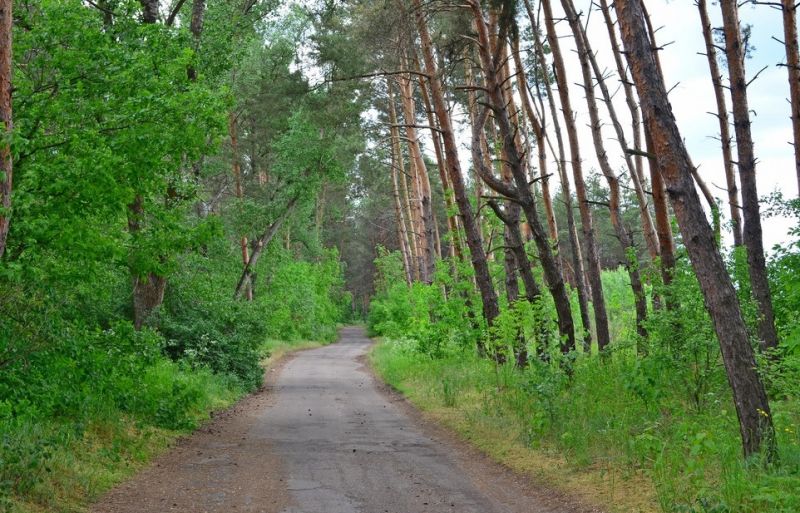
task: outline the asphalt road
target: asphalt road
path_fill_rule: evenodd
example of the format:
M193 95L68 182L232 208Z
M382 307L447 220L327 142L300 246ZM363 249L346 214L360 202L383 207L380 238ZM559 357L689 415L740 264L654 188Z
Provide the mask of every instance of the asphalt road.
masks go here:
M556 495L530 490L528 484L512 477L511 473L484 461L469 450L426 429L402 400L383 390L362 362L371 342L360 327L343 328L339 343L298 353L268 379L267 388L243 401L157 460L153 465L104 497L92 510L97 513L122 513L168 511L204 512L327 513L568 513L584 510Z

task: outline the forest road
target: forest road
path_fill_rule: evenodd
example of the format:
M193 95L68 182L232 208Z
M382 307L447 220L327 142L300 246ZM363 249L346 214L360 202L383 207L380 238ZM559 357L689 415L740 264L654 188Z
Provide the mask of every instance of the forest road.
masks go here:
M542 490L489 460L465 444L423 420L404 400L376 380L362 362L371 342L360 327L343 328L339 343L298 353L269 374L266 386L179 443L134 478L109 492L90 510L96 513L200 512L329 513L570 513L591 511L551 491Z

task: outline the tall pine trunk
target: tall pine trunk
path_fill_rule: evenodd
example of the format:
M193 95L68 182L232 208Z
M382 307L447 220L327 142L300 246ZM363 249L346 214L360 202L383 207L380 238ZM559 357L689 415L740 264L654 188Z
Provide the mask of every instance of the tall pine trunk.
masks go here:
M631 159L630 150L633 150L633 165L629 165L631 179L637 199L644 240L650 257L653 262L657 261L660 253L658 238L651 213L649 208L650 202L646 194L644 176L641 116L631 81L628 79L628 75L619 46L615 26L611 16L607 0L600 0L599 5L606 26L618 76L623 88L625 99L631 118L632 140L633 148L629 148L626 143L622 143L625 135L620 136L618 131L618 138L625 147L627 161ZM613 105L606 99L610 114L613 110Z
M391 175L393 196L395 204L395 209L398 238L407 284L411 285L414 279L413 264L404 211L399 184L398 175L404 172L402 164L401 146L392 86L391 81L387 79L388 105L388 110L390 125L391 151Z
M722 77L717 59L716 46L714 42L711 24L708 13L706 0L697 0L697 5L700 17L708 64L715 95L716 105L716 114L720 130L720 137L727 188L728 200L730 211L734 244L738 247L743 245L741 210L732 154L729 116L726 98L722 81Z
M545 128L534 112L530 96L523 64L521 60L518 35L515 34L512 44L513 57L516 69L516 82L523 109L531 126L536 141L537 157L539 169L539 177L542 188L542 198L545 211L549 235L554 246L558 246L558 228L555 216L550 189L550 181L548 173Z
M547 37L552 51L559 96L570 146L570 157L583 234L586 270L586 275L590 285L598 349L603 350L610 342L610 336L605 301L603 292L598 248L584 180L577 128L569 92L569 84L556 30L550 0L542 0Z
M402 76L399 81L407 148L409 152L411 175L412 206L415 214L414 221L414 233L417 239L418 255L418 263L421 281L431 283L433 275L434 258L435 248L433 220L429 180L416 129L416 111L413 96L412 82L410 76Z
M777 335L764 255L759 202L756 180L756 165L747 94L747 83L744 64L745 54L744 44L741 35L737 1L723 0L721 6L731 93L734 126L741 186L744 224L743 229L743 241L747 251L748 266L752 294L758 305L760 316L758 327L758 335L762 349L777 347Z
M566 211L567 227L570 244L574 281L579 304L579 311L584 331L583 343L585 351L590 351L592 341L590 316L586 283L581 246L574 217L574 211L570 183L566 170L567 162L564 142L553 91L549 80L545 79L544 84L558 149L557 167L561 184L561 195ZM526 10L533 29L535 54L540 72L544 73L548 68L544 52L544 46L539 35L539 27L529 0L525 0ZM537 93L541 100L542 91L538 88Z
M554 300L562 343L562 351L566 352L575 348L574 329L570 305L559 262L554 256L546 232L538 218L535 199L531 191L528 178L524 168L507 109L506 101L498 72L501 68L489 50L491 46L488 31L480 3L475 0L471 0L468 4L472 11L477 32L478 48L484 80L484 90L495 117L501 135L505 158L513 176L515 188L492 176L491 170L485 168L480 150L479 137L486 119L487 109L478 115L473 130L473 163L481 172L481 176L491 188L511 199L515 200L521 207L531 228L538 251L545 278Z
M795 168L800 192L800 58L797 23L797 0L781 0L784 34L784 42L786 54L786 65L790 90L791 118L793 133L793 142L795 158Z
M602 131L602 121L600 117L594 87L594 81L589 56L593 56L592 49L574 6L571 0L561 0L574 38L583 78L583 86L590 119L593 144L600 168L609 186L609 207L611 222L625 258L624 263L629 276L635 302L637 333L642 337L646 337L645 323L647 316L647 302L638 268L638 261L631 262L630 260L636 258L636 251L631 234L624 225L620 205L620 189L619 180L609 162ZM597 78L609 107L613 109L601 75ZM624 145L624 139L620 142Z
M769 457L773 457L775 449L771 413L765 390L757 371L756 362L734 288L721 255L716 247L712 229L707 220L691 175L691 162L671 110L664 81L655 61L654 51L646 28L641 0L614 0L627 57L641 102L642 111L648 132L652 135L653 149L660 164L659 168L669 187L670 199L707 307L712 318L732 391L739 422L744 454L749 457L764 449Z
M433 45L427 25L426 16L421 0L412 0L414 15L420 39L423 61L430 87L431 98L442 135L448 173L465 232L467 244L469 248L476 281L481 297L484 317L489 326L493 325L495 319L499 314L498 298L491 277L481 236L465 187L458 155L458 149L449 113L439 77L433 51ZM478 351L484 351L481 345Z
M454 203L452 189L449 178L447 175L447 165L444 154L440 132L430 100L430 96L428 92L429 85L421 75L419 78L420 90L427 116L434 148L444 199L447 216L448 229L450 234L450 246L452 250L450 256L463 260L463 252L459 224L458 219L454 212ZM415 59L416 68L420 69L418 59Z

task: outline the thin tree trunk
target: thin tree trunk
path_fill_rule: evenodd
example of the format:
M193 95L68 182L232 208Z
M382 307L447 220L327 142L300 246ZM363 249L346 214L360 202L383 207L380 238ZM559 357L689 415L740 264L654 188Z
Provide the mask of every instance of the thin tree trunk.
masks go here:
M738 190L733 161L731 145L730 125L727 104L716 52L716 48L713 37L711 24L708 13L706 0L697 0L697 6L699 11L708 64L715 95L717 112L716 113L720 130L720 137L727 188L734 242L735 246L739 247L743 245L742 232L742 223Z
M665 180L669 185L670 198L694 269L714 324L730 384L739 421L744 453L748 457L764 449L769 459L775 456L774 434L770 409L764 387L759 377L755 359L733 285L729 277L723 260L714 242L712 230L706 219L691 174L691 162L672 113L663 79L656 64L645 24L641 0L615 0L621 30L627 57L638 92L646 125L653 139L653 146Z
M558 229L555 217L549 182L550 182L547 167L547 157L544 127L534 112L529 94L524 66L521 60L518 35L515 34L512 44L513 57L516 68L516 76L517 86L524 111L529 121L536 140L539 175L542 188L542 195L549 233L554 245L558 245Z
M234 179L234 187L235 197L241 201L243 197L243 189L241 173L241 166L239 157L238 136L238 126L237 115L232 111L229 115L229 133L231 145L231 162L232 172ZM247 235L241 235L240 240L240 245L243 269L247 267L250 260ZM245 285L245 296L248 301L253 301L253 285L249 280Z
M403 172L402 167L402 160L399 129L397 125L397 118L391 81L387 80L388 100L388 109L390 124L391 150L392 159L391 169L391 173L393 192L397 222L398 240L401 252L407 283L411 286L414 276L410 244L406 227L405 216L398 183L398 173Z
M493 325L495 319L499 313L497 297L489 270L480 232L477 224L465 189L458 156L458 150L433 53L433 45L428 29L425 14L421 0L412 0L415 20L420 38L423 60L431 91L431 98L442 135L449 177L461 216L475 274L476 282L483 302L483 314L489 326Z
M632 237L623 223L620 205L620 191L619 180L609 162L602 133L602 123L598 110L590 61L593 56L592 49L580 21L572 0L562 0L563 7L573 34L583 77L583 83L590 120L593 144L600 168L609 186L609 209L612 224L625 256L625 264L630 280L635 302L637 333L643 338L647 336L645 325L647 314L647 302L638 268L638 261L631 262L630 259L636 258L636 248L633 243ZM635 172L630 161L630 156L626 155L630 169ZM605 87L600 77L601 88ZM604 96L607 96L607 91L603 90ZM624 145L624 139L619 142Z
M200 43L200 39L203 29L206 4L206 0L193 0L190 23L190 32L193 37L193 44L195 52L199 49ZM191 63L187 68L187 76L190 81L195 81L197 78L197 70Z
M481 176L492 189L517 202L521 207L532 230L547 283L553 297L558 319L559 329L562 340L562 351L567 352L575 348L574 329L570 305L558 260L554 257L546 232L538 218L535 200L529 186L528 179L516 144L515 135L508 115L503 87L498 78L499 67L490 51L489 36L480 3L475 0L470 0L468 4L472 10L478 37L478 50L483 70L484 86L503 140L503 149L516 186L512 187L493 176L492 172L483 165L479 137L484 125L488 111L484 110L477 118L477 124L473 126L473 163L480 171Z
M412 171L412 189L414 193L413 206L415 210L415 227L414 231L417 238L417 245L420 250L418 256L418 263L421 281L431 284L433 272L435 246L429 182L425 165L416 131L416 116L411 78L407 76L401 76L399 81L406 136L406 141L409 153L410 167Z
M543 80L556 138L558 150L557 166L562 187L561 192L566 211L568 233L571 249L573 275L578 298L580 315L583 327L583 340L584 350L588 352L591 347L592 339L588 297L581 246L574 217L574 212L570 184L566 169L566 159L565 148L554 95L549 80ZM545 58L544 49L539 33L539 26L529 0L525 0L525 5L533 30L535 51L537 60L542 72L546 71L548 66ZM541 100L541 93L537 82L537 93Z
M12 101L12 29L13 25L12 6L12 0L0 0L0 126L0 140L13 131ZM12 201L11 197L13 185L13 164L10 144L0 144L0 259L2 259L6 248L10 224Z
M459 260L463 259L463 251L460 236L460 232L458 220L454 212L454 203L450 181L447 175L446 163L440 134L437 123L428 92L428 85L422 76L419 77L420 90L428 120L436 158L439 175L442 186L447 216L448 228L450 235L450 240L452 251L452 256L458 258ZM420 69L419 61L415 53L415 66Z
M401 194L401 201L403 205L405 213L405 218L408 224L406 231L409 243L409 253L410 263L412 268L413 280L420 280L418 261L419 248L417 247L414 222L414 210L412 209L411 198L412 193L409 189L408 180L408 174L406 170L402 147L398 145L400 141L399 126L398 129L398 135L397 162L398 166L397 170L400 178Z
M249 260L243 270L234 292L234 299L240 298L245 289L247 283L252 283L253 270L256 266L264 249L271 241L277 233L282 225L294 209L297 201L296 197L290 200L283 212L265 231L257 240L253 241L252 253Z
M660 161L654 157L654 145L652 137L645 125L645 140L650 171L655 220L659 243L659 252L661 259L661 271L663 283L667 285L671 284L675 263L675 255L674 242L669 215L668 199L664 182L661 175L662 171L659 167ZM651 20L644 4L642 2L642 10L646 26L653 51L653 57L659 76L663 76L654 29ZM667 297L667 308L671 306L671 300Z
M488 238L487 228L485 225L482 210L484 190L483 183L478 173L477 168L473 166L474 172L473 179L477 213L478 218L477 220L482 234ZM477 96L475 90L470 88L467 92L468 104L468 109L470 125L474 126L476 122L475 115L478 111L477 102ZM475 84L474 74L471 63L472 61L469 51L470 47L466 48L464 62L466 84ZM481 151L485 159L484 163L488 168L492 167L488 145L485 134L485 132L481 132L480 145L481 143Z
M516 267L522 280L525 291L526 299L530 304L535 305L541 298L541 291L532 272L530 262L526 253L519 224L520 208L516 203L510 202L511 209L504 213L495 201L490 201L489 205L501 221L505 224L508 235L507 244L510 244L510 248L515 259ZM525 345L524 337L521 336L519 345L515 350L516 367L522 368L527 365L528 354ZM537 331L543 335L537 346L540 353L544 355L547 344L546 338L548 331L544 321L540 319L536 320L539 325Z
M586 265L586 274L590 284L598 348L602 350L606 348L610 342L610 338L607 314L601 279L601 271L597 243L595 237L592 215L589 206L587 194L583 176L581 156L575 119L571 104L566 69L561 52L560 45L556 31L550 0L542 0L546 30L552 53L559 96L563 113L570 146L571 162L583 233Z
M737 2L733 1L721 1L721 5L732 102L734 126L737 144L738 164L741 185L744 223L743 230L743 241L747 251L752 294L758 305L760 316L758 327L759 341L763 349L776 347L778 341L764 255L759 202L756 179L756 167L747 94L747 85L744 62L745 50L741 36Z
M599 6L603 15L616 65L618 75L624 91L626 104L631 116L632 138L634 154L633 165L630 171L631 180L637 197L643 235L651 260L655 262L660 254L658 238L649 208L649 202L645 191L644 182L641 119L639 108L634 93L632 83L628 80L627 73L620 50L614 23L611 17L607 0L600 0ZM613 104L609 100L605 99L612 117ZM625 144L626 155L630 158L627 145ZM618 137L621 142L625 133L620 136L618 131ZM594 72L597 76L597 68Z
M790 101L792 112L791 117L793 133L793 142L795 157L795 165L799 191L800 189L800 53L798 47L797 10L798 6L796 0L781 0L784 32L784 42L787 60L786 64L790 91Z

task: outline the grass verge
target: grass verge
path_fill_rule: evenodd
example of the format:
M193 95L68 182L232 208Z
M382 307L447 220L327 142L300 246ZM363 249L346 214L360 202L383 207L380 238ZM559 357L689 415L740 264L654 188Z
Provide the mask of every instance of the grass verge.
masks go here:
M87 505L115 485L125 480L171 446L178 438L189 434L209 419L211 412L228 408L247 393L236 380L202 369L195 369L160 358L146 370L129 402L145 405L130 408L125 412L103 400L103 394L98 390L84 390L87 412L79 420L73 417L40 419L3 418L0 410L0 493L0 511L12 513L74 513L86 510ZM265 370L293 351L312 348L323 344L316 342L267 340L260 348L261 363ZM169 420L160 419L159 415L169 416Z
M523 372L463 353L451 354L435 359L416 352L414 342L383 340L374 347L369 357L378 376L403 394L430 419L449 428L500 463L545 484L614 513L794 513L800 501L796 446L797 405L790 401L773 401L782 450L781 465L767 469L755 462L742 463L735 418L727 407L729 399L723 396L710 402L703 411L693 410L673 397L649 406L632 392L624 371L625 362L600 362L596 359L578 360L570 386L553 381L553 375L534 367Z

